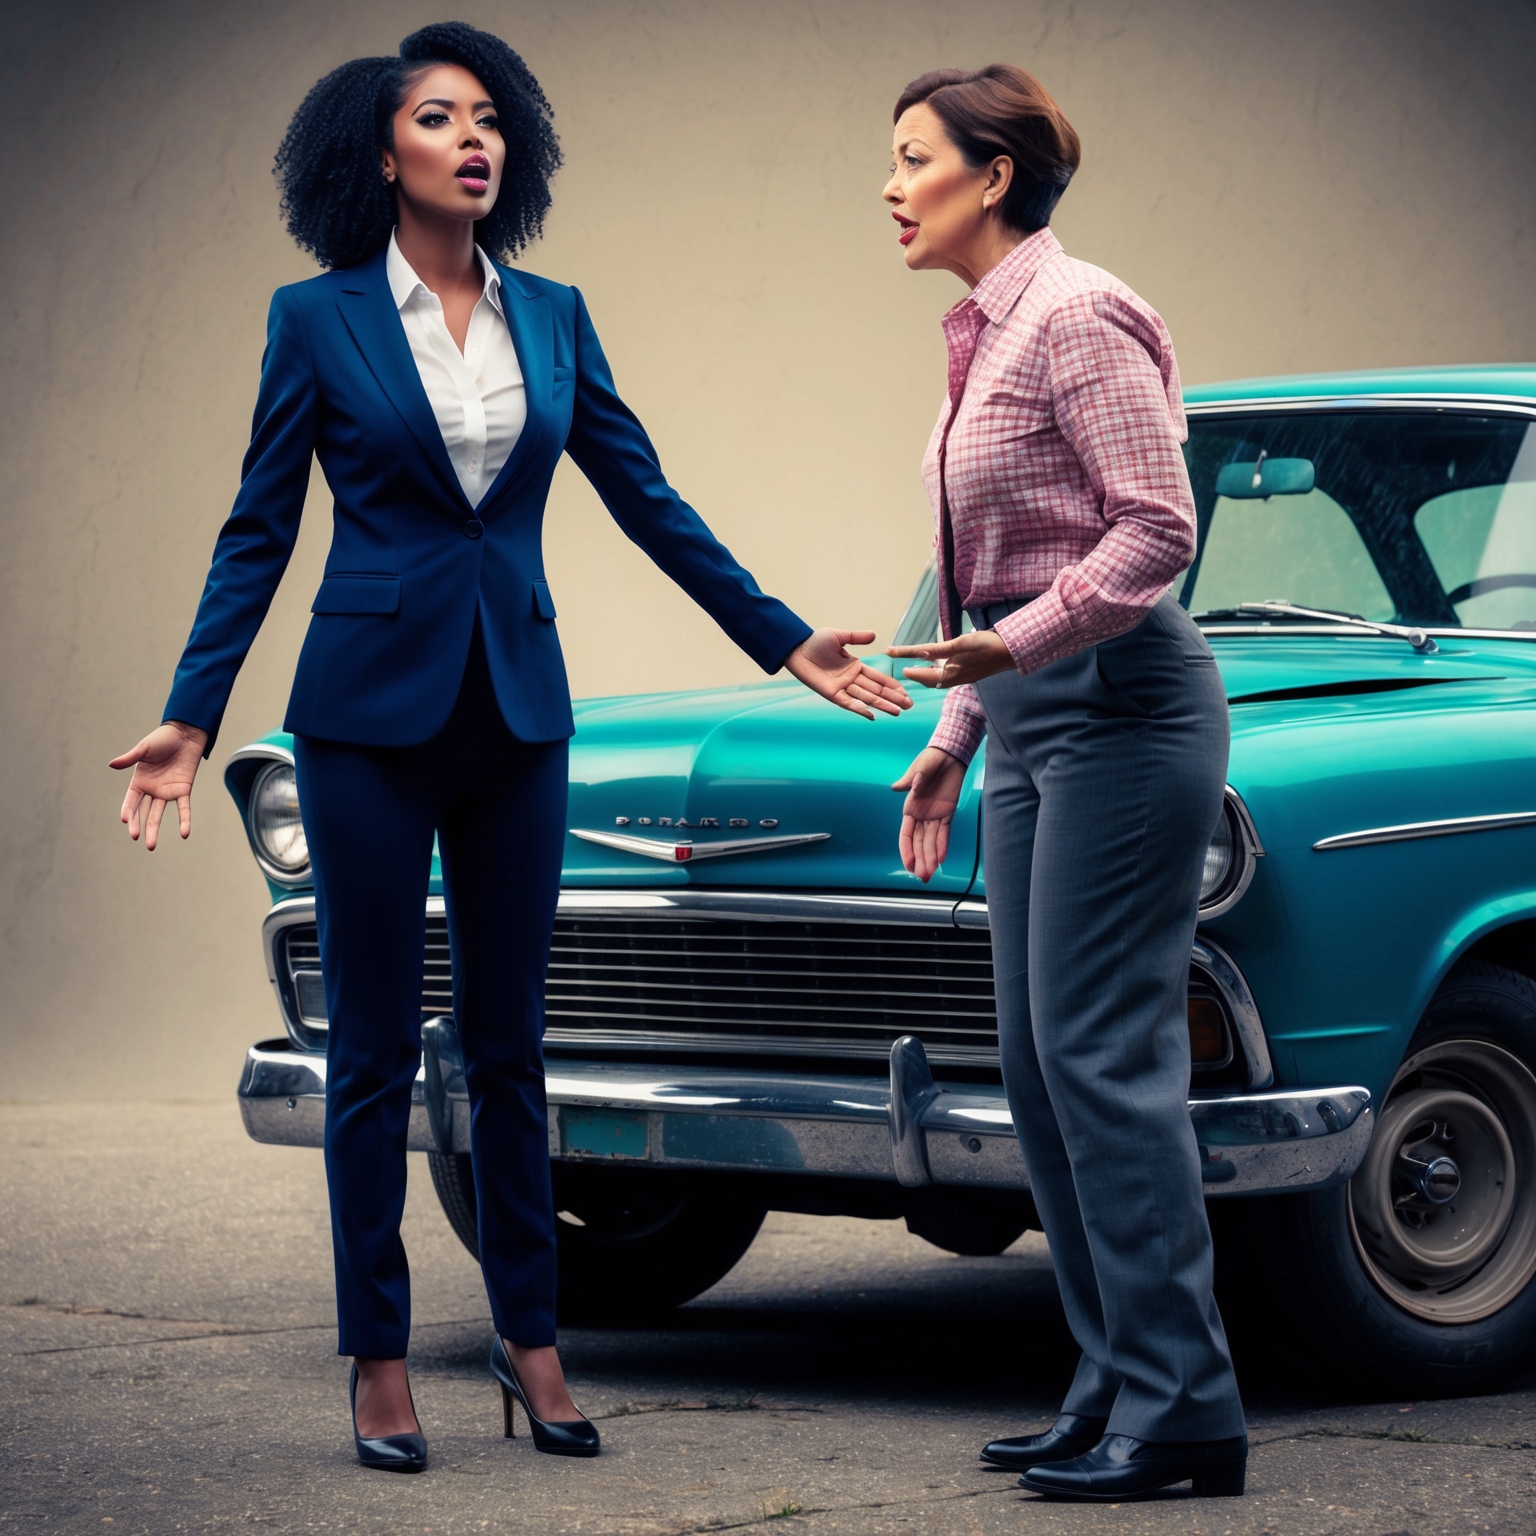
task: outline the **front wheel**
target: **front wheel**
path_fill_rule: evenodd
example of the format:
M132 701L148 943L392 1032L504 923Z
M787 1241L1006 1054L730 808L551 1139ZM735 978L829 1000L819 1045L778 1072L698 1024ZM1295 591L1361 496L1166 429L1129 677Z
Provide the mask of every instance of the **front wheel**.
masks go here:
M1212 1207L1225 1311L1286 1318L1289 1338L1335 1375L1343 1364L1362 1383L1412 1395L1449 1395L1488 1390L1536 1361L1536 1044L1536 982L1505 968L1473 961L1457 969L1435 998L1383 1104L1367 1157L1347 1186L1308 1194Z
M1031 1198L952 1187L931 1185L906 1191L905 1221L909 1231L941 1249L962 1256L997 1256L1013 1244L1027 1228L1041 1226Z
M767 1212L762 1206L732 1198L727 1189L711 1180L681 1179L668 1173L555 1162L552 1168L555 1195L558 1281L557 1317L564 1325L616 1323L635 1320L678 1306L707 1290L732 1269L754 1241ZM470 1253L479 1258L476 1200L469 1155L428 1153L434 1187L451 1226Z

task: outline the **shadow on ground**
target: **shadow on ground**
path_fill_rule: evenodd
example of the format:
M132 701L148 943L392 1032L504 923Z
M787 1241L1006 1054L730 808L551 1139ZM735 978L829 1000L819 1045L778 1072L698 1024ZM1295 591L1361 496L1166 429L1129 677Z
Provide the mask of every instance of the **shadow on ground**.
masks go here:
M413 1385L433 1456L427 1475L406 1479L360 1470L350 1452L345 1363L336 1357L324 1180L318 1154L250 1144L231 1105L116 1107L0 1106L0 1529L132 1533L242 1531L607 1533L673 1536L781 1523L832 1532L1039 1533L1159 1532L1174 1536L1429 1536L1531 1532L1536 1482L1536 1380L1481 1399L1386 1404L1312 1393L1281 1393L1263 1363L1243 1362L1252 1449L1246 1499L1194 1502L1186 1491L1123 1509L1044 1505L974 1459L986 1438L1045 1426L1060 1401L1075 1360L1042 1238L1031 1233L997 1259L957 1258L934 1249L896 1223L774 1215L739 1266L707 1295L646 1327L562 1329L561 1346L578 1402L601 1424L606 1452L595 1462L566 1462L502 1440L499 1398L484 1366L492 1330L478 1272L441 1217L420 1159L414 1160L404 1230L414 1279Z

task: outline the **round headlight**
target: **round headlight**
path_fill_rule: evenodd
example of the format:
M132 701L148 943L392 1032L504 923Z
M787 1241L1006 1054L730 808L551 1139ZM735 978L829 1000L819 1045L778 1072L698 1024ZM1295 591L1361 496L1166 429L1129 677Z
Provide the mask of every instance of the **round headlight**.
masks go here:
M1229 809L1224 802L1220 820L1206 852L1200 892L1200 905L1204 907L1220 897L1230 880L1237 853L1237 843Z
M1199 898L1199 920L1203 922L1222 915L1232 909L1243 896L1255 875L1257 859L1263 855L1263 849L1247 811L1236 791L1229 786L1226 790L1220 819L1206 851Z
M292 764L275 762L261 770L252 786L249 800L248 825L254 852L266 871L279 881L294 881L306 875L309 867L309 852L300 814L295 772Z

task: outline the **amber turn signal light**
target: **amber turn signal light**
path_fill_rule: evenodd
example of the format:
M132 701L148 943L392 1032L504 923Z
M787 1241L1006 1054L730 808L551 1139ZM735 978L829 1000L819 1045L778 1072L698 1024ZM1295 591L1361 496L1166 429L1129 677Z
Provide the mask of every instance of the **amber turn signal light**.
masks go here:
M1220 1006L1214 998L1193 996L1188 999L1188 1023L1192 1062L1197 1065L1221 1063L1227 1054L1224 1017Z

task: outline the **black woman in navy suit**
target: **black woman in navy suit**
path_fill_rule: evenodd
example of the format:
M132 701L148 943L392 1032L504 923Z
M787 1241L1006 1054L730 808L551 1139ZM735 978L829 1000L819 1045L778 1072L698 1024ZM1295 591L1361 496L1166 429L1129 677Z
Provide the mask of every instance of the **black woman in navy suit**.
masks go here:
M356 60L321 80L296 114L276 163L291 233L329 270L274 294L250 450L160 726L112 766L135 768L121 817L151 850L169 804L188 836L193 776L214 743L229 694L293 550L314 456L334 495L334 534L287 712L311 857L329 1022L326 1164L331 1197L341 1353L354 1357L354 1435L365 1465L419 1471L427 1455L406 1377L410 1285L400 1233L411 1084L418 1067L425 898L434 836L440 846L453 959L455 1016L465 1051L483 1266L497 1335L492 1370L528 1411L540 1449L595 1455L598 1434L571 1403L555 1348L555 1253L542 1061L543 987L562 861L571 706L541 549L541 521L556 462L569 452L622 528L768 673L785 668L834 703L871 717L909 704L898 684L845 651L873 634L812 628L759 587L665 480L646 432L621 400L579 291L504 265L540 229L559 152L545 99L521 59L495 37L455 22L413 33L395 58Z

